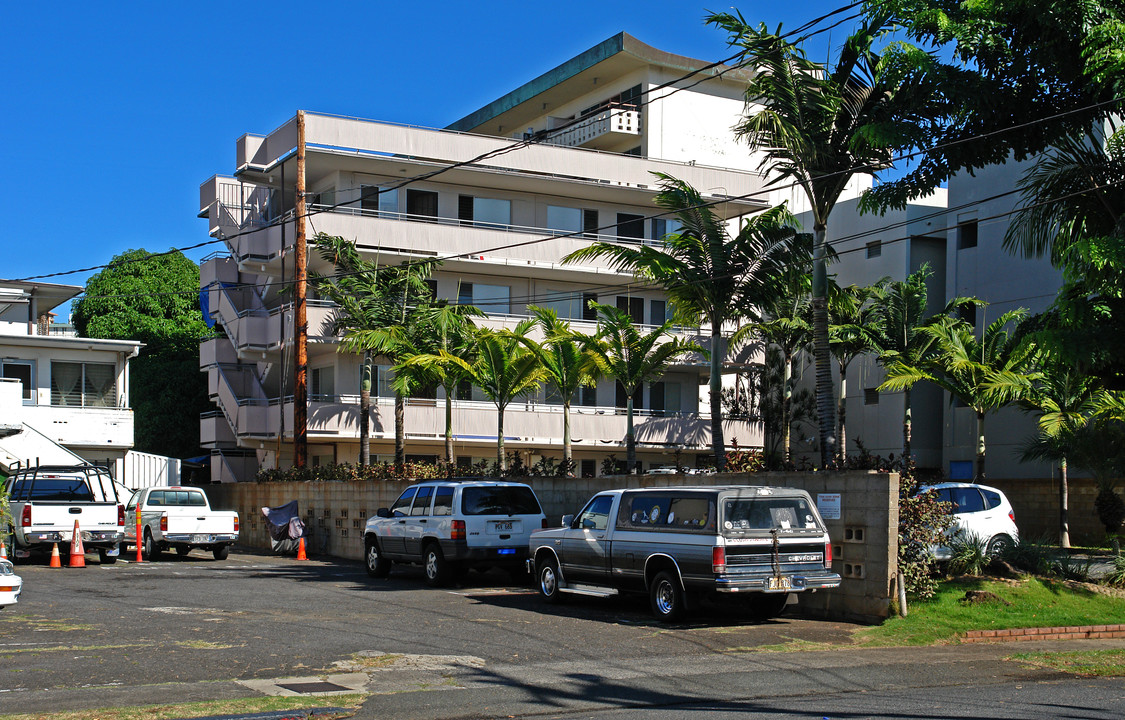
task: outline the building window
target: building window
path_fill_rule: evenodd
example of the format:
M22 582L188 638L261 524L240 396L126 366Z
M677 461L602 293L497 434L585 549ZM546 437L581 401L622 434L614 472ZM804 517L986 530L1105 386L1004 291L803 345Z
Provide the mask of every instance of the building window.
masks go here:
M873 259L881 256L882 249L882 245L881 241L874 241L866 244L866 259Z
M581 319L589 321L597 321L597 310L593 307L591 307L591 302L596 303L599 297L595 294L589 293L591 294L583 294L582 299L582 310Z
M972 221L959 224L957 229L958 231L958 249L962 250L976 247L978 243L978 225L977 221Z
M468 195L458 195L458 218L463 225L469 225L480 227L503 229L510 225L511 219L511 201L476 197Z
M652 234L651 239L655 241L661 241L666 235L678 233L682 230L682 224L679 220L671 218L654 218L652 221Z
M571 402L572 406L593 407L597 406L597 390L596 386L580 386L576 391Z
M558 206L547 206L547 228L558 233L576 233L583 230L583 211L577 208Z
M51 361L51 404L55 406L84 407L116 407L116 370L114 364L63 362Z
M616 407L623 411L627 409L629 396L627 394L623 385L619 381L616 384ZM644 408L643 397L643 386L639 386L636 390L632 397L634 410L639 410Z
M390 366L381 365L377 365L373 367L375 374L375 381L373 384L374 393L376 397L385 398L391 398L395 397L395 392L393 388L393 373Z
M22 385L21 395L25 404L33 404L35 400L34 371L34 361L12 361L0 361L0 377L13 380L18 380Z
M581 477L586 478L591 478L596 476L596 462L592 459L582 459L580 463L581 470L580 471Z
M593 209L585 209L583 212L583 237L593 239L598 237L599 219L598 211Z
M316 399L322 401L331 401L336 394L334 380L335 372L335 368L331 366L315 368L310 369L310 386L311 395Z
M407 189L406 193L407 199L407 215L411 220L438 218L438 193L430 191Z
M626 296L618 296L616 302L617 308L629 314L631 322L638 325L644 324L644 298L638 298Z
M666 300L650 300L650 323L657 326L662 325L668 320Z
M971 326L975 329L977 320L977 306L971 302L960 307L959 312L960 319Z
M617 213L617 236L621 238L644 240L644 216L635 214L625 213Z
M506 286L461 282L458 289L458 305L474 305L484 312L490 314L508 314L510 310L510 287Z
M879 404L879 397L880 395L878 390L874 388L866 388L864 392L864 401L865 405L875 405Z
M398 188L383 188L365 185L361 187L361 193L360 204L363 211L380 215L393 215L398 213Z

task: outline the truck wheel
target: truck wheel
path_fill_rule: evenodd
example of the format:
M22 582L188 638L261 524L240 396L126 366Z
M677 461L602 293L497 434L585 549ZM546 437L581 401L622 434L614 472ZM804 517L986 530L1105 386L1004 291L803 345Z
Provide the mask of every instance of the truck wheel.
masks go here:
M374 537L369 537L365 539L365 562L367 573L370 577L377 578L386 578L390 573L392 562L380 553L377 542Z
M771 619L780 616L784 611L787 605L788 593L773 594L757 593L750 596L748 601L751 614L756 620L762 621Z
M549 603L559 603L562 599L558 566L557 562L553 557L549 557L537 569L538 590L543 599Z
M684 590L676 577L666 570L657 574L650 588L650 599L653 612L657 619L663 622L673 622L679 619L684 615L686 607Z
M447 585L450 578L450 568L439 545L432 542L426 546L423 554L424 570L427 584L433 587L441 587Z
M150 532L146 530L143 537L142 554L142 560L149 562L153 562L158 560L161 554L161 550L158 544L154 541Z
M108 551L105 549L99 549L98 552L100 565L104 565L115 564L118 559L118 555L107 555Z
M212 553L215 560L226 560L229 555L229 545L223 545L213 549Z

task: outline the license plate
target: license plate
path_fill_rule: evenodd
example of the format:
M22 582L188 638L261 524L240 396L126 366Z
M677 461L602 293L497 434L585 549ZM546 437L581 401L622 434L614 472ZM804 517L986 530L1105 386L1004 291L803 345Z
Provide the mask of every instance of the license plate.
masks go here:
M503 548L497 550L497 555L515 555L516 551L514 548Z
M787 590L791 589L791 578L784 576L778 576L776 577L770 577L768 581L768 590Z
M512 531L514 525L513 521L495 521L494 527L497 532L508 532Z
M191 542L196 543L203 543L208 541L206 535L198 534L193 534L191 537Z

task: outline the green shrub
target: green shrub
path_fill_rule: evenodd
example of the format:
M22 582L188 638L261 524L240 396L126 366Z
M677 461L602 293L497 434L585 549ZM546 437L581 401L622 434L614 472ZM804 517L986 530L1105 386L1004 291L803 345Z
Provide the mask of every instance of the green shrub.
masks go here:
M1112 569L1105 578L1107 584L1117 587L1125 587L1125 555L1116 555L1112 561Z
M1057 552L1054 542L1045 536L1029 540L1025 540L1018 544L1009 548L1001 555L1002 559L1014 567L1029 573L1040 576L1047 576L1051 575Z
M954 574L980 575L991 560L987 550L987 540L974 534L958 535L951 544L952 554L949 563L949 570Z

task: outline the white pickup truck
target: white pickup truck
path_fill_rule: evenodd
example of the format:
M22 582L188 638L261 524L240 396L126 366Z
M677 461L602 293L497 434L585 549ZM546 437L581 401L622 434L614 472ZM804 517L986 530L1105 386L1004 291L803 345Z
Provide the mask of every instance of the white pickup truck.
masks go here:
M125 539L128 544L136 544L136 515L138 503L141 511L142 557L149 561L158 559L162 551L174 548L180 556L187 555L194 547L211 551L216 561L228 558L230 545L237 541L239 533L239 517L237 511L212 511L205 493L199 488L172 486L144 488L134 493L126 508Z
M107 469L90 465L38 466L19 470L10 477L6 485L12 516L12 525L7 529L11 541L13 561L28 558L33 550L48 550L57 542L62 553L68 553L77 519L84 547L87 552L97 551L102 564L111 564L117 561L125 522L125 509Z

